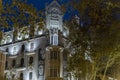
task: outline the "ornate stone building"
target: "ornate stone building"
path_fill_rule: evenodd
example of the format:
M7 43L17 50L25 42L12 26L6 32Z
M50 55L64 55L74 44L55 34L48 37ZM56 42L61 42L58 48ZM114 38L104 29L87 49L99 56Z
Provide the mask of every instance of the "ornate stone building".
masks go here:
M69 32L67 28L63 25L63 14L60 8L60 5L54 0L53 2L46 6L46 12L45 10L46 17L46 21L45 25L42 26L42 28L39 28L39 23L36 23L35 26L34 38L31 38L29 34L34 32L30 32L29 28L33 26L22 27L24 28L19 29L16 37L14 37L14 34L15 30L7 32L5 32L3 38L1 42L0 50L7 52L6 59L5 71L4 72L8 80L20 79L21 80L67 80L66 63L66 58L63 53L64 50L67 45L67 39L66 39L69 34ZM24 30L27 30L25 33ZM24 31L24 35L23 33Z

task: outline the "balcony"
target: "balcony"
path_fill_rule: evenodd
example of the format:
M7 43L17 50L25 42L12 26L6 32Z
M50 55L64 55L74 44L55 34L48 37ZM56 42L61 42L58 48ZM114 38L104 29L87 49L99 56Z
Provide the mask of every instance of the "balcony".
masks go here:
M18 64L20 65L16 65L13 67L6 67L5 69L5 73L11 71L13 69L17 71L23 71L27 68L23 65Z
M55 77L50 77L46 78L46 80L63 80L63 78Z
M15 58L19 55L8 55L10 59L11 58Z
M33 52L25 52L26 55L34 55L35 53L35 51L31 51Z
M18 71L22 71L26 69L27 68L23 65L19 65L21 64L17 65L16 64L15 69Z

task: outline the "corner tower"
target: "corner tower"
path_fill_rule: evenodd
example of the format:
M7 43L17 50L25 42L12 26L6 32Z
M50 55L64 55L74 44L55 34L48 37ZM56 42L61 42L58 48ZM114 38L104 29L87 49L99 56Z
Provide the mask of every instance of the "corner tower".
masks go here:
M50 44L53 45L58 45L59 41L58 40L58 33L63 31L63 18L62 20L63 17L61 9L60 11L60 6L56 0L53 1L53 2L46 7L46 28L48 29L50 38Z
M60 11L60 6L56 0L54 0L51 4L47 5L46 10L46 27L49 33L49 44L46 49L45 58L45 80L63 80L63 60L62 55L63 47L62 47L59 45L61 41L60 40L61 36L60 38L60 33L64 32L63 31L63 21L62 17L63 17L61 9Z

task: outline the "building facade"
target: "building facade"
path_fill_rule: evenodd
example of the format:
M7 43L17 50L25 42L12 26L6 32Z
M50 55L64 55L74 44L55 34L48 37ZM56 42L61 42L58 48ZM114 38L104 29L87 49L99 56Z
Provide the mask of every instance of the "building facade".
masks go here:
M63 14L57 1L54 0L53 2L46 6L46 12L45 10L46 18L46 23L42 27L37 24L41 24L41 21L40 23L36 23L34 28L35 30L35 32L30 32L29 28L33 26L22 27L24 28L19 29L15 38L14 34L16 31L16 30L5 32L3 38L1 42L0 50L7 52L6 59L5 69L4 73L5 73L7 79L10 80L18 79L23 80L67 80L66 61L66 57L63 55L65 55L63 52L64 50L67 46L67 39L66 39L69 34L69 33L68 29L64 26L63 21ZM34 36L36 37L32 38L30 37L30 33L34 33ZM25 33L23 35L23 32ZM26 31L24 32L25 29Z

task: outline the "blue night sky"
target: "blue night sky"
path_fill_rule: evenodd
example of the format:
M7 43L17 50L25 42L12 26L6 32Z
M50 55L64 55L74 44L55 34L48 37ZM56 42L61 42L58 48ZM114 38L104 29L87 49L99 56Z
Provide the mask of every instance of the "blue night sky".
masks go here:
M49 4L54 0L27 0L28 4L32 4L37 10L44 10L45 9L45 5L48 4ZM76 11L71 11L71 10L70 6L69 9L68 7L66 13L64 13L64 15L63 19L66 20L68 19L73 15L77 14ZM65 4L70 1L72 0L56 0L60 5ZM10 0L4 0L4 2L8 2L8 3L12 1ZM23 1L24 1L25 0L23 0ZM3 4L4 4L4 3L3 2Z
M50 4L53 0L28 0L28 4L34 4L32 5L38 9L36 10L39 10L44 9L46 4ZM64 15L64 20L65 20L69 19L71 15L75 15L73 14L77 12L73 11L75 12L67 12L71 10L67 9L66 13ZM64 4L70 1L71 0L57 0L57 1L60 5L63 4Z
M35 8L36 7L38 10L43 9L45 8L45 4L48 4L52 2L54 0L28 0L28 3L33 4ZM69 2L71 0L57 0L59 4L63 4Z
M46 5L46 4L50 4L53 0L27 0L28 5L29 4L31 4L38 10L44 10ZM64 14L63 20L67 20L71 18L70 17L76 14L76 11L71 11L71 8L69 7L65 10L67 10ZM70 0L56 0L60 5L68 3ZM4 5L7 1L7 3L11 3L11 0L4 0L3 3ZM7 31L6 29L5 31ZM24 1L25 0L23 0L23 1Z

